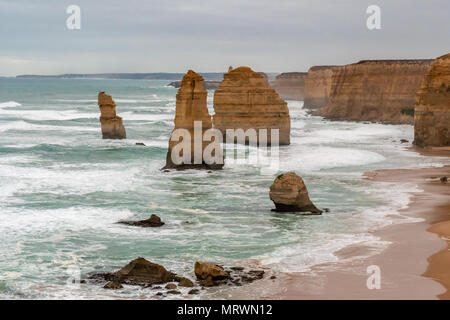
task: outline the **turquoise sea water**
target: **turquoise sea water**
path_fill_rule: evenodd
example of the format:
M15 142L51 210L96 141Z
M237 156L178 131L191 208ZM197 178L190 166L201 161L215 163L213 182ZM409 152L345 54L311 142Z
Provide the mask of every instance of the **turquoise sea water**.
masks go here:
M272 213L273 205L268 196L269 188L277 173L263 176L257 166L226 164L224 170L210 173L206 171L163 172L169 135L173 127L176 89L166 86L169 81L58 79L0 79L0 298L78 298L147 297L155 294L151 290L129 287L113 293L96 285L69 286L65 283L78 267L82 274L105 269L109 270L122 266L140 255L175 272L193 278L193 264L197 259L229 264L245 264L251 260L277 271L302 271L315 264L338 259L333 252L353 243L363 243L381 247L385 245L367 231L399 221L413 221L407 218L395 220L396 211L408 204L408 192L418 189L413 185L370 182L362 179L363 172L374 169L440 165L449 161L442 158L423 157L406 149L410 145L398 142L404 138L412 141L413 127L405 125L401 126L327 121L319 117L308 116L302 108L302 102L289 101L291 120L291 146L280 147L280 172L294 170L304 178L312 199L318 207L331 209L320 217ZM127 141L101 140L97 91L105 91L113 96L127 131ZM122 219L146 219L153 213L159 215L166 224L163 228L144 229L115 224ZM208 101L211 113L213 92L209 91ZM135 142L144 142L146 147L136 146Z

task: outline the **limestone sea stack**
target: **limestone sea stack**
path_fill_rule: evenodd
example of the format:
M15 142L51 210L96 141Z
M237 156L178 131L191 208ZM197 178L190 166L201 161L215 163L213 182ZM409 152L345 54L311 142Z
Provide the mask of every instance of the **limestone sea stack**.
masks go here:
M316 109L327 105L329 101L329 95L331 91L331 88L333 69L336 66L314 66L309 69L305 81L304 106L309 109Z
M98 103L101 113L100 120L103 139L126 139L126 131L121 118L116 115L116 105L112 98L104 92L99 92L98 97Z
M309 212L312 214L321 214L322 212L312 202L309 197L307 189L303 181L303 179L294 172L287 172L289 173L282 174L277 177L270 188L270 198L274 203L277 208L272 211L285 212Z
M276 90L282 99L291 100L297 100L302 101L304 100L305 82L306 77L308 73L300 72L291 72L287 73L282 73L275 78L275 81L271 82L271 87Z
M415 135L414 144L424 147L427 146L450 146L450 53L436 59L433 63L430 70L424 78L420 89L417 94L415 108L415 125L414 123Z
M224 75L224 79L214 94L214 107L215 111L214 120L214 126L222 132L225 139L227 129L241 129L245 131L248 129L255 129L259 138L259 130L263 129L267 129L267 143L270 144L272 134L271 129L279 129L279 145L290 145L290 120L288 107L286 102L280 98L276 91L268 86L263 76L248 67L240 67L235 69L230 68L229 72Z
M363 61L353 64L333 68L331 88L328 105L318 110L314 113L330 119L338 120L379 122L393 124L412 124L414 119L414 105L416 93L420 87L423 78L430 68L432 60L375 60L371 61Z
M191 70L189 70L185 75L182 80L181 86L176 96L175 127L171 135L169 143L169 147L166 159L166 166L162 169L221 169L224 163L223 158L223 153L219 142L214 138L209 141L203 141L203 136L207 130L212 128L212 124L211 117L207 108L207 91L204 86L204 80L202 76ZM190 142L184 141L187 145L188 149L181 149L184 138L176 138L175 134L180 133L178 129L186 129L190 136ZM209 162L203 157L203 152L206 148L211 148L215 150L213 154L217 161ZM195 122L202 125L199 131L199 135L195 135L194 128ZM172 156L172 152L176 152L175 156L182 157L181 162L175 163ZM195 146L201 146L201 155L195 154ZM220 131L217 131L218 138L221 138Z

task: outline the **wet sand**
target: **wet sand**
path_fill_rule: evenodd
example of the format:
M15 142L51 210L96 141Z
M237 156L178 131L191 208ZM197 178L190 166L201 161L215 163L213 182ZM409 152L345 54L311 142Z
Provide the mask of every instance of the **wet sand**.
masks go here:
M248 286L227 291L228 298L239 299L435 299L450 299L450 221L450 182L443 183L439 180L443 176L450 177L450 166L438 168L428 168L379 170L367 173L366 178L376 181L403 182L415 183L423 192L413 193L409 207L399 212L409 217L418 217L422 222L417 222L397 224L371 232L382 240L390 242L387 248L381 251L379 247L351 246L334 253L341 258L339 262L318 265L306 272L277 274L276 280L268 278ZM368 289L367 281L371 274L367 273L367 268L374 265L380 267L380 289Z

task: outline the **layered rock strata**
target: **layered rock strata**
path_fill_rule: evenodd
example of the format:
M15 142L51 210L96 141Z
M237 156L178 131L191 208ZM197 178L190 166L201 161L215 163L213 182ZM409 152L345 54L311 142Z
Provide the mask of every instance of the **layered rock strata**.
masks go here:
M420 89L417 94L415 106L415 111L414 116L415 120L414 129L414 136L415 134L414 144L421 146L450 146L450 53L436 59L433 63L429 71L424 78Z
M283 73L277 76L273 82L269 85L274 89L275 89L282 99L291 100L297 100L302 101L304 100L305 82L306 77L308 73L296 72L291 72L287 73Z
M264 143L272 144L272 137L276 136L274 129L278 129L279 141L279 145L286 145L290 144L290 122L289 111L286 102L280 98L276 91L268 86L263 76L248 67L241 67L234 69L230 68L230 71L224 75L224 79L214 94L214 107L215 111L214 120L214 126L220 130L226 139L228 130L234 131L242 128L246 133L248 129L254 129L255 135L258 143L264 138ZM251 138L245 137L245 143L252 143ZM235 135L229 134L228 141L233 140ZM266 136L262 130L263 128L267 131Z
M335 66L314 66L309 69L307 75L305 79L304 100L304 104L305 108L312 109L316 109L327 105L329 101L329 95L331 91L332 78L333 70Z
M332 82L328 105L318 110L314 113L333 120L364 121L377 122L395 124L413 124L414 115L414 104L416 95L424 76L430 68L432 60L374 60L372 61L363 61L353 64L333 68Z
M175 128L172 132L169 143L169 147L166 159L166 166L162 169L198 169L202 168L209 169L221 169L224 164L223 154L220 143L222 138L221 132L217 130L213 131L211 117L207 108L207 92L204 86L204 81L202 76L191 70L189 70L183 78L181 85L176 96ZM216 135L208 135L214 131Z
M99 92L98 97L98 103L101 113L100 120L103 139L126 139L126 131L121 118L116 115L116 105L112 98L104 92Z

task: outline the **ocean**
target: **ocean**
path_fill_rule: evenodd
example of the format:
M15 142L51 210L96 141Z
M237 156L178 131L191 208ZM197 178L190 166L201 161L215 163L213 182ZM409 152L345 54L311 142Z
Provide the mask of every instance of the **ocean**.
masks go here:
M333 252L353 244L363 244L381 251L387 244L368 231L392 224L418 221L397 212L408 205L411 191L421 191L411 184L373 182L363 179L363 173L375 169L449 165L449 159L422 156L408 150L410 143L401 144L400 139L413 140L413 126L331 121L308 115L300 101L288 101L291 118L291 145L280 147L280 171L263 175L257 165L225 164L224 170L211 172L194 170L163 172L169 137L173 124L177 89L167 86L168 80L26 79L4 78L0 82L0 299L96 299L153 297L155 290L128 286L118 291L105 290L97 284L72 285L68 279L79 273L83 275L97 271L118 269L136 257L143 257L181 275L194 279L193 266L196 260L210 261L227 265L257 264L274 272L304 271L314 265L339 259ZM304 178L312 201L320 208L330 208L321 217L270 212L274 206L269 197L269 188L278 173L294 170ZM105 90L114 99L127 131L127 140L101 140L97 94ZM147 218L156 213L167 224L163 227L147 229L116 224L120 219L139 220ZM208 107L213 114L213 91L208 91ZM137 146L136 142L143 142L146 146Z

